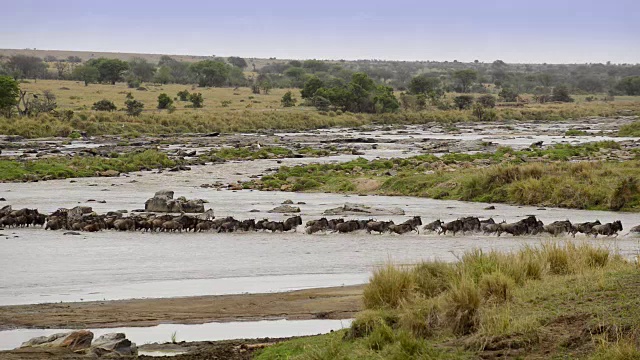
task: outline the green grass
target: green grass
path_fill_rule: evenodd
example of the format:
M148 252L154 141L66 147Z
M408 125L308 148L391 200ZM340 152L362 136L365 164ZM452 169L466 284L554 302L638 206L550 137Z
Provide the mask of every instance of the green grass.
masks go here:
M285 158L290 158L300 155L308 157L314 157L327 156L331 154L331 150L321 149L317 149L306 147L295 151L284 147L274 146L266 146L268 147L254 148L250 147L232 148L230 147L212 150L205 154L199 155L200 159L207 161L212 161L217 159L232 160L249 160L262 159Z
M640 121L635 121L635 122L621 126L618 132L619 137L620 136L631 137L640 137Z
M270 347L257 354L256 359L432 359L519 358L636 359L640 353L637 346L640 336L640 298L636 295L640 289L640 268L606 248L568 242L564 243L545 243L509 254L494 252L471 251L464 254L453 264L425 263L412 267L395 267L388 265L375 272L363 295L367 309L359 313L349 329L325 335L293 340ZM426 295L418 284L425 282L424 277L446 284L438 291ZM554 264L558 258L567 258L567 264L559 274ZM404 291L398 291L397 279L402 279Z
M163 168L175 166L176 162L170 159L166 155L155 150L148 150L140 152L118 155L112 158L96 157L83 157L79 156L69 157L62 156L32 160L21 161L13 160L0 160L0 181L45 180L96 176L97 172L112 170L120 172L130 172L146 169Z

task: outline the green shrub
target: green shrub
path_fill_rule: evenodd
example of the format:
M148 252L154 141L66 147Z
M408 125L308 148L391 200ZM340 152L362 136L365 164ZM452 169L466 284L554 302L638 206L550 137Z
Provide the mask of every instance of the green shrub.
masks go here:
M163 93L158 96L158 109L169 109L173 104L173 100L165 93Z
M109 112L117 110L117 108L115 104L111 101L106 99L104 99L94 103L92 106L92 110L99 111L107 111Z
M391 265L387 265L375 270L363 292L363 296L365 308L369 309L392 308L397 308L400 304L411 296L415 286L415 277L413 273L407 270L398 268Z

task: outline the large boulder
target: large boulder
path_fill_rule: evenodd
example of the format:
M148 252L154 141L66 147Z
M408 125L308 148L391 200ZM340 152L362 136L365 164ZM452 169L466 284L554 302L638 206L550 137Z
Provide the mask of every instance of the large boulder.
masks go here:
M280 205L271 210L267 211L270 213L298 213L301 211L299 207L292 206L288 205Z
M163 190L155 193L154 197L149 199L145 203L145 211L150 212L181 213L181 212L192 213L202 213L205 211L204 206L205 201L200 199L187 200L183 196L177 199L173 199L174 193L173 191Z
M67 211L67 224L70 228L74 223L82 221L83 219L84 214L90 214L93 212L92 207L86 206L77 206Z
M107 354L114 354L128 356L136 356L138 351L136 344L127 339L124 333L109 333L101 336L94 340L91 346L91 352L100 356Z
M371 207L361 204L357 204L345 203L345 205L336 208L328 209L323 212L323 215L370 215L374 216L387 215L405 215L405 211L400 208L375 208Z
M47 337L43 336L34 338L22 344L21 347L52 347L67 348L73 351L83 350L91 347L91 343L94 335L91 331L85 330L76 331L65 333L57 333Z

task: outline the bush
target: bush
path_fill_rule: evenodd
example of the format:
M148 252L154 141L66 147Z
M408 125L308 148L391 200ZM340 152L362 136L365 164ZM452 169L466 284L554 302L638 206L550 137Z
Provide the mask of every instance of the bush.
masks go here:
M158 109L169 109L173 104L173 100L165 93L163 93L158 96Z
M283 107L294 107L297 100L294 97L293 99L292 93L291 91L287 91L283 96L281 100L281 103Z
M470 95L461 95L459 96L458 96L453 99L456 106L459 110L463 110L468 109L472 106L474 99L474 97Z
M612 210L617 211L623 209L627 204L640 197L640 188L639 184L638 179L631 177L627 177L620 180L615 189L611 197L609 207Z
M189 98L190 94L187 90L183 90L178 92L177 95L180 101L189 101Z
M105 99L99 101L94 103L92 106L92 110L99 111L109 111L107 112L115 111L117 108L115 104L112 101Z
M193 93L189 95L189 100L192 104L192 107L195 108L202 108L203 106L203 97L201 93Z
M126 111L127 115L134 116L138 116L142 113L144 106L145 105L141 102L133 99L128 99L130 100L125 101Z
M566 102L572 102L575 100L574 99L570 97L568 87L564 85L558 85L560 86L556 86L553 90L552 99L553 101Z
M517 102L517 101L519 94L514 90L508 87L503 87L499 94L499 98L503 99L503 101L508 102Z
M133 88L136 89L140 87L141 85L141 83L139 79L135 78L132 78L127 80L127 84L129 88Z
M313 105L320 111L328 111L331 104L331 102L326 98L318 95L313 97L312 102L313 100Z
M366 309L392 308L396 308L405 300L410 296L415 287L415 279L413 273L402 269L399 269L391 265L375 270L369 282L363 292L364 304Z
M422 262L414 267L413 270L415 276L416 288L417 292L427 297L433 297L438 295L448 289L450 282L453 277L453 270L450 264L442 262Z

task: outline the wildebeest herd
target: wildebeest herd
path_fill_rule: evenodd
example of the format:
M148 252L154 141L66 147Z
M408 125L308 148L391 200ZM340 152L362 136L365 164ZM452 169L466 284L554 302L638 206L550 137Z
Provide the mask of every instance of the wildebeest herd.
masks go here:
M238 220L231 217L215 218L212 211L196 215L181 214L177 215L164 214L160 215L147 213L125 216L120 212L109 212L100 216L88 208L60 209L49 215L40 214L37 209L28 209L12 210L10 206L0 210L0 228L43 226L48 230L64 230L93 232L105 230L162 232L214 232L223 233L243 231L263 231L280 232L295 231L303 224L301 216L290 217L283 221L274 221L267 219L258 220L254 219ZM568 220L558 221L545 224L532 215L513 223L497 223L491 218L483 220L477 217L465 217L447 222L437 220L423 226L422 230L427 233L450 234L454 235L472 233L495 234L499 236L506 233L514 236L544 234L555 236L566 234L574 236L578 233L589 235L617 236L623 229L620 220L603 224L599 221L579 223L573 223ZM397 224L392 221L380 221L373 219L358 220L332 219L322 218L305 223L306 234L325 233L349 233L354 232L403 234L413 232L420 233L420 227L423 223L420 216L415 216L410 219ZM640 233L640 226L636 226L631 231Z

